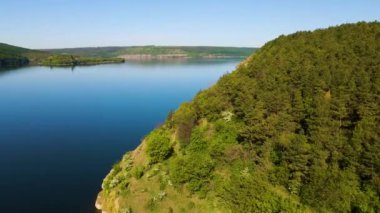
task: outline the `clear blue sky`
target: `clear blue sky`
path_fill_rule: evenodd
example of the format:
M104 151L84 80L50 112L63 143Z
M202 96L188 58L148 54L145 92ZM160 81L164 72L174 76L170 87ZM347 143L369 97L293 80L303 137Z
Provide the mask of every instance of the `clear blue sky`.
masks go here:
M301 30L310 30L350 22L380 20L380 1L374 0L265 0L258 1L250 0L100 0L0 0L0 42L32 48L46 48L123 45L204 45L227 46L249 46L257 47L282 34L287 34Z

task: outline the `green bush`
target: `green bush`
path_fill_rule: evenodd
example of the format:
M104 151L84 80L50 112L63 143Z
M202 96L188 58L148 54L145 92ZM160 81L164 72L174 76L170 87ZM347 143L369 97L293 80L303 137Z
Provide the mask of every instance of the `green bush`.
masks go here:
M191 134L193 126L195 125L196 119L196 113L194 109L191 104L187 103L183 103L180 107L173 115L173 122L176 126L177 128L176 132L176 136L180 144L181 148L183 148L187 146L190 141Z
M173 181L178 184L182 184L186 183L189 190L193 192L202 191L208 191L207 187L212 179L212 172L214 168L214 163L210 157L205 155L197 154L193 154L191 155L187 155L183 157L176 158L171 165L170 175Z
M261 178L257 176L233 176L229 182L225 183L219 195L223 200L227 206L235 212L266 212L270 213L275 212L303 212L304 207L297 202L292 202L288 197L283 197L275 192L272 187L265 181Z
M187 154L201 153L208 152L208 142L206 138L205 139L204 131L201 127L197 127L192 130L192 131L190 139L190 143L187 146L185 150Z
M142 166L136 166L132 172L133 173L133 177L137 178L135 179L140 179L144 174L144 167Z
M149 198L149 199L145 205L145 208L148 210L152 211L156 209L157 208L157 204L156 199L155 201L153 197Z
M146 138L147 148L147 150L146 150L149 157L150 163L157 163L162 161L166 159L172 154L173 150L173 148L170 141L170 135L164 130L158 129L154 131Z

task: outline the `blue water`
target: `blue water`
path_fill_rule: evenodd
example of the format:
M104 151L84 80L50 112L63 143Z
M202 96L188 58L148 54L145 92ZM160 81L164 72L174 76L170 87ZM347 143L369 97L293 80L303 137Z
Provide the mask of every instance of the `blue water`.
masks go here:
M181 102L190 100L199 90L204 89L216 82L219 77L228 71L233 70L239 61L235 59L219 59L217 60L135 63L116 64L69 68L26 67L17 69L0 71L0 208L2 212L32 213L55 212L94 212L94 203L103 179L113 165L126 151L134 149L145 135L164 120L169 111L177 108Z

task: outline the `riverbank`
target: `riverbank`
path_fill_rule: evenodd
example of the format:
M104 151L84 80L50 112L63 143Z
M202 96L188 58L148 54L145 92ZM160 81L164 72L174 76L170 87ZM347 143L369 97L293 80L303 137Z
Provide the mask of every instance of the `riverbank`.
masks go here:
M214 55L212 54L194 57L187 54L160 54L156 55L150 54L126 54L124 55L119 55L118 58L121 58L127 61L140 61L161 60L176 60L197 59L218 59L239 58L243 58L247 56L239 56L219 55Z

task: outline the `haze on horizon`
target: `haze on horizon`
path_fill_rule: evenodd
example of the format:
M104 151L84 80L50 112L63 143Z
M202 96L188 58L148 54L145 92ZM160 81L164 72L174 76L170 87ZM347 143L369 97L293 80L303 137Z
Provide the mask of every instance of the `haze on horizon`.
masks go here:
M290 0L285 2L272 0L265 1L234 0L236 1L218 0L202 1L198 0L190 1L158 0L154 2L149 1L115 0L106 1L96 0L92 1L78 0L41 0L27 1L1 0L0 15L0 42L35 49L110 46L164 45L183 46L221 46L260 47L266 42L282 34L287 34L302 30L310 30L359 21L374 21L379 19L380 2L365 0L360 1L348 0L329 1L325 0L302 1Z

